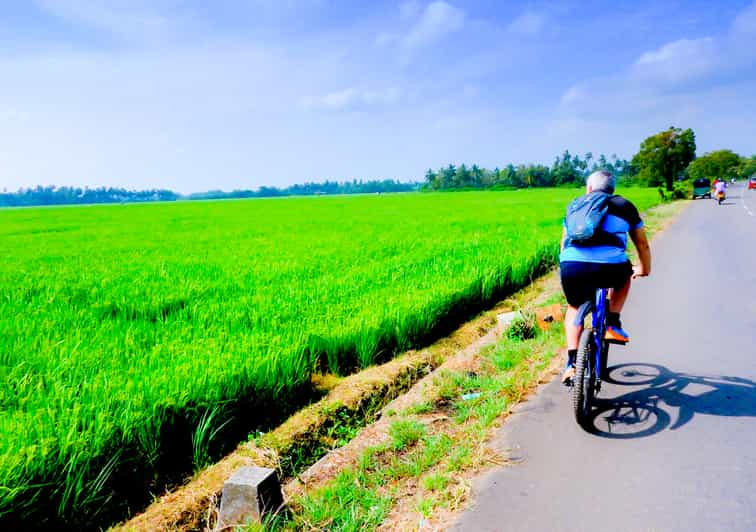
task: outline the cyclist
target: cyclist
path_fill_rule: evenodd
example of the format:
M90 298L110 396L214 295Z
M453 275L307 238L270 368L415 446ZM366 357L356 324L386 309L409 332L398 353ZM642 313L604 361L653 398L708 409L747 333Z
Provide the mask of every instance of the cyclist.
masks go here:
M612 195L607 204L607 212L591 241L577 245L567 239L566 227L563 231L560 259L561 282L568 304L565 320L567 351L567 365L561 381L566 383L575 375L574 365L582 327L574 324L579 305L594 298L596 289L600 287L610 287L610 301L608 310L606 339L622 343L629 342L629 336L621 327L620 314L629 293L631 279L649 275L651 270L651 254L649 245L638 210L629 200L614 194L616 179L609 171L599 170L591 174L586 180L586 193L603 192ZM632 266L626 253L628 233L636 248L640 262L639 266Z

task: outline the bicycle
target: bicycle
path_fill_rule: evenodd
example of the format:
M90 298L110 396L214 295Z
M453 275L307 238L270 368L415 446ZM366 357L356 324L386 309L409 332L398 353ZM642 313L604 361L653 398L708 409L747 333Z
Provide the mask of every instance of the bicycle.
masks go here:
M607 327L606 318L608 306L608 288L598 288L596 292L595 301L588 301L579 307L575 321L575 325L582 324L588 314L592 314L592 327L584 329L580 336L575 364L575 374L572 384L573 388L572 393L573 408L576 420L579 425L585 428L589 423L593 400L595 396L601 389L602 376L606 374L607 366L609 343L617 343L604 340Z

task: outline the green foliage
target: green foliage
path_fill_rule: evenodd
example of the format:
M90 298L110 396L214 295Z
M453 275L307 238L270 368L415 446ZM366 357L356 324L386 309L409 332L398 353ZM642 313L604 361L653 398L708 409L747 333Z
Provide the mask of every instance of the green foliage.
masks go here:
M738 167L738 176L746 178L756 175L756 155L752 155L750 158L742 157L740 163Z
M741 166L741 157L730 150L719 150L704 155L691 162L688 168L688 175L693 179L706 178L713 179L717 178L726 179L734 176L738 174Z
M671 195L673 199L687 199L692 196L693 188L692 181L688 180L682 181L676 181L673 186L673 190Z
M537 331L537 327L535 315L531 312L521 311L511 322L507 331L507 337L511 339L521 341L531 339L535 337Z
M360 471L347 470L339 475L335 481L320 489L315 493L300 500L301 509L300 514L307 516L307 522L300 522L295 518L290 527L296 530L325 530L342 532L374 529L386 518L391 506L391 496L380 493L375 484Z
M445 489L448 484L449 480L448 476L442 473L437 472L429 475L424 478L422 483L424 488L430 491L440 491Z
M69 187L39 186L12 192L0 192L0 207L9 206L21 206L124 203L188 200L229 199L298 196L355 194L416 191L419 187L420 183L405 183L390 179L365 181L355 179L347 182L326 181L321 183L311 183L297 184L282 188L263 186L256 190L235 190L228 192L217 190L194 193L184 196L168 190L153 190L132 191L119 188L103 187L94 189Z
M427 401L423 402L417 403L407 408L402 414L409 415L415 415L426 414L433 411L434 407L432 403Z
M212 442L231 420L226 420L222 422L217 422L215 418L220 410L218 406L204 412L199 421L195 430L192 435L192 447L193 461L195 472L200 470L206 466L211 462L209 449Z
M683 130L672 127L667 130L650 136L641 143L640 150L633 158L632 165L639 169L639 178L650 186L655 187L662 185L666 186L667 191L673 191L673 182L686 168L695 156L696 145L694 132L690 129Z
M21 529L24 522L64 522L72 526L92 527L99 511L123 516L123 508L139 505L128 497L161 489L162 472L185 473L231 449L255 429L263 430L309 399L311 374L321 368L343 373L380 361L413 346L423 345L530 280L556 262L564 206L578 193L572 189L494 193L427 194L105 206L0 211L0 236L4 254L0 266L0 487L0 529L11 518ZM635 189L627 194L642 210L659 201L653 190Z
M392 423L389 428L389 432L392 442L392 448L395 450L403 450L420 440L426 434L426 427L420 422L415 420L401 419Z
M584 185L586 177L592 172L599 169L608 169L624 182L632 182L635 170L628 161L620 160L613 154L610 161L602 154L597 160L593 160L592 153L586 153L584 160L566 150L561 156L557 157L551 167L540 165L508 165L504 168L491 170L480 168L474 164L469 170L464 163L458 167L450 165L435 172L431 169L426 172L424 185L425 190L474 189L486 188L501 189L512 189L540 187L568 186L572 187Z

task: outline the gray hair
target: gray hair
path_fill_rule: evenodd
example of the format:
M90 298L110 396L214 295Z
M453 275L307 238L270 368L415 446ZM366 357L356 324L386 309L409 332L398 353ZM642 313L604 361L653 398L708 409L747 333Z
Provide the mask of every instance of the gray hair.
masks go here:
M593 191L601 191L610 194L614 194L616 183L616 178L612 173L606 170L597 170L588 176L586 183Z

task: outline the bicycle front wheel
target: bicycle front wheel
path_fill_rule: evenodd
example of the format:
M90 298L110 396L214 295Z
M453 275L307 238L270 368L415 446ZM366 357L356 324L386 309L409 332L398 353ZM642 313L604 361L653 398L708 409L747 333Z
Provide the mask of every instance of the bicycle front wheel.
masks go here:
M595 354L594 331L591 329L585 329L581 334L578 347L578 352L576 358L576 373L574 378L573 393L573 409L577 423L582 427L586 427L589 421L594 393L594 378L595 372L594 368Z

